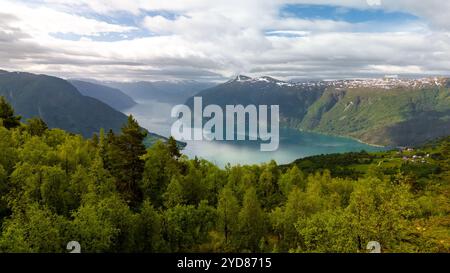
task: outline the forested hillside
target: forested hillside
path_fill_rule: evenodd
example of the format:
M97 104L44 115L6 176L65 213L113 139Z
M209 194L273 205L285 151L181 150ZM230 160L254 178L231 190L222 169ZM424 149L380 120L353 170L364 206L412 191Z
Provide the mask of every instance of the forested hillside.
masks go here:
M59 128L65 130L70 133L80 134L86 137L91 137L99 132L101 128L115 132L119 132L122 126L127 120L127 116L108 105L92 97L84 96L69 82L60 78L44 75L38 75L29 73L0 71L0 97L5 98L24 119L38 117L45 121L49 128ZM152 133L148 133L145 142L148 146L158 140L167 140L166 138Z
M4 96L14 107L17 112L25 118L40 117L47 123L50 128L60 128L73 133L81 134L86 137L91 137L93 133L99 132L100 128L112 129L119 132L121 126L126 120L126 116L107 105L93 98L84 96L70 83L60 78L43 75L39 75L28 73L14 72L0 73L0 96Z
M373 88L366 88L340 89L328 88L321 98L308 109L308 113L299 126L302 129L337 135L350 136L371 143L383 145L391 145L410 146L424 143L440 136L450 135L450 89L446 87L428 87L426 88L401 88L389 90Z
M8 103L0 103L0 221L1 225L0 252L65 252L67 242L75 240L81 243L82 252L348 252L365 252L368 241L380 241L383 252L450 252L450 137L414 150L322 156L304 159L287 166L277 166L276 162L250 166L231 166L221 169L209 162L199 159L189 159L181 154L173 138L166 143L158 142L148 149L142 144L145 134L133 118L129 116L120 133L103 132L88 139L56 129L49 129L41 119L25 120L22 124Z

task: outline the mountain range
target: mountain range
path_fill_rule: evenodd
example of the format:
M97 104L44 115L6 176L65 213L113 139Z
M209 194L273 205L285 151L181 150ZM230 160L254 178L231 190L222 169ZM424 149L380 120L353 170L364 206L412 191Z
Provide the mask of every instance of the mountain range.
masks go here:
M382 79L342 80L291 82L282 81L267 76L255 78L240 75L230 81L214 86L210 83L201 83L193 81L165 82L106 83L75 80L68 81L56 77L20 72L11 72L0 70L0 96L4 96L24 119L39 116L52 128L59 128L89 137L101 128L112 129L117 132L126 121L126 116L118 110L134 106L136 100L155 100L177 103L184 101L192 107L194 95L203 97L203 105L216 104L221 106L238 104L247 105L279 105L281 126L326 134L351 137L367 143L386 146L413 146L441 136L450 135L450 80L445 78L405 79L388 78ZM163 138L152 134L153 139ZM205 86L209 88L198 91Z
M90 96L85 96L72 84L68 81L57 77L20 72L14 72L0 71L0 95L6 98L12 105L18 115L21 115L24 121L29 118L38 117L42 118L50 128L59 128L74 133L80 134L86 137L91 137L94 133L98 133L102 127L106 130L111 129L116 132L119 132L121 128L127 121L127 116L101 101ZM90 88L95 93L105 95L110 94L113 99L117 92L111 93L105 92L111 90L104 87L91 85L86 88L82 88L84 92ZM155 134L149 133L146 143L151 143L158 139L166 139ZM125 103L131 101L126 99Z
M239 75L235 79L208 89L202 91L194 96L202 97L204 105L215 104L222 106L229 105L251 105L280 105L280 114L284 124L290 127L295 127L300 119L302 119L307 113L309 106L319 99L325 91L326 87L321 85L312 85L308 86L280 81L270 77L251 78L243 75ZM193 107L193 96L186 101L187 106Z
M221 106L241 104L245 105L254 104L279 105L281 126L333 135L351 137L367 143L386 146L410 146L420 144L432 139L450 134L450 81L445 78L407 79L386 78L382 79L320 81L304 82L287 82L268 77L251 78L240 74L234 79L214 87L205 90L195 95L203 97L203 105L216 104ZM186 101L189 106L193 106L193 96Z
M151 82L147 81L129 82L102 82L102 84L114 88L119 89L132 98L137 101L142 100L153 100L170 103L183 103L188 98L203 90L214 86L216 84L209 82L201 82L190 80L181 80L177 81L155 81Z
M129 108L137 104L131 97L130 97L121 91L121 90L103 85L90 82L78 80L69 80L70 83L75 86L82 95L92 97L97 99L107 104L117 110L121 110Z

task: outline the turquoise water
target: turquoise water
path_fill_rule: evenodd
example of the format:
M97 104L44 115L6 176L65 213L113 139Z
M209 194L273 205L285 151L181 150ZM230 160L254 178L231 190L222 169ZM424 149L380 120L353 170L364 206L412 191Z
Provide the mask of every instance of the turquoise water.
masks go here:
M284 164L289 163L299 158L315 155L335 153L341 153L353 151L379 151L385 148L370 146L349 138L337 137L314 133L304 132L292 129L280 129L280 142L278 150L271 152L260 152L260 142L256 141L188 141L183 153L192 158L196 156L200 158L206 159L222 167L229 163L233 165L240 164L251 164L267 162L274 159L278 164ZM170 136L170 128L173 122L169 115L173 105L152 101L140 101L137 105L123 112L127 114L132 114L138 121L142 127L146 128L150 131L165 136Z
M191 157L197 156L209 160L222 167L228 163L235 164L250 164L267 162L273 159L279 164L284 164L289 163L299 158L315 155L335 153L341 153L353 151L379 151L385 149L364 144L352 139L346 138L329 136L315 133L301 132L297 130L289 129L280 129L280 142L278 150L271 152L260 152L260 142L250 141L216 141L212 142L202 141L188 141L183 153Z

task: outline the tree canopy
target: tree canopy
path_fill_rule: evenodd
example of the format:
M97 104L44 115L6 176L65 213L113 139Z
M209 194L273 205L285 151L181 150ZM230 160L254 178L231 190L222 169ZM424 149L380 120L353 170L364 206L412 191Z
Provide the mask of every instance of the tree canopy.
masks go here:
M98 136L88 139L56 129L49 129L41 119L33 119L22 125L10 106L1 99L0 154L0 252L65 252L68 241L79 241L83 252L365 252L368 241L379 241L383 252L450 252L450 163L449 156L450 138L442 139L410 151L396 151L320 156L302 159L285 166L279 166L274 162L250 166L228 166L222 169L203 159L190 159L181 153L176 141L158 142L146 149L143 143L144 133L134 118L130 117L119 134L100 132Z

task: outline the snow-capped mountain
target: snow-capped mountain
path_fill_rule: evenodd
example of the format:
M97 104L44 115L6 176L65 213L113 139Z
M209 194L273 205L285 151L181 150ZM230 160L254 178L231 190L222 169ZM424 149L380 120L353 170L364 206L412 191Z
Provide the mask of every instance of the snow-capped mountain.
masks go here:
M205 90L195 95L202 97L204 105L213 104L222 106L229 105L279 105L281 126L330 134L354 137L369 143L384 145L396 145L407 146L424 142L450 133L450 81L446 78L433 77L420 79L401 79L394 77L387 77L379 79L332 80L293 82L282 81L266 76L253 78L239 74L237 77L227 82ZM193 106L193 96L186 101L189 106Z
M383 78L356 79L336 80L301 81L301 82L282 81L268 76L255 77L255 78L243 75L239 75L226 83L233 83L258 84L262 83L275 84L279 86L296 87L324 87L347 88L378 88L383 89L406 88L422 88L436 86L438 87L445 86L449 79L442 77L433 77L413 79L401 78L391 76L387 76Z

